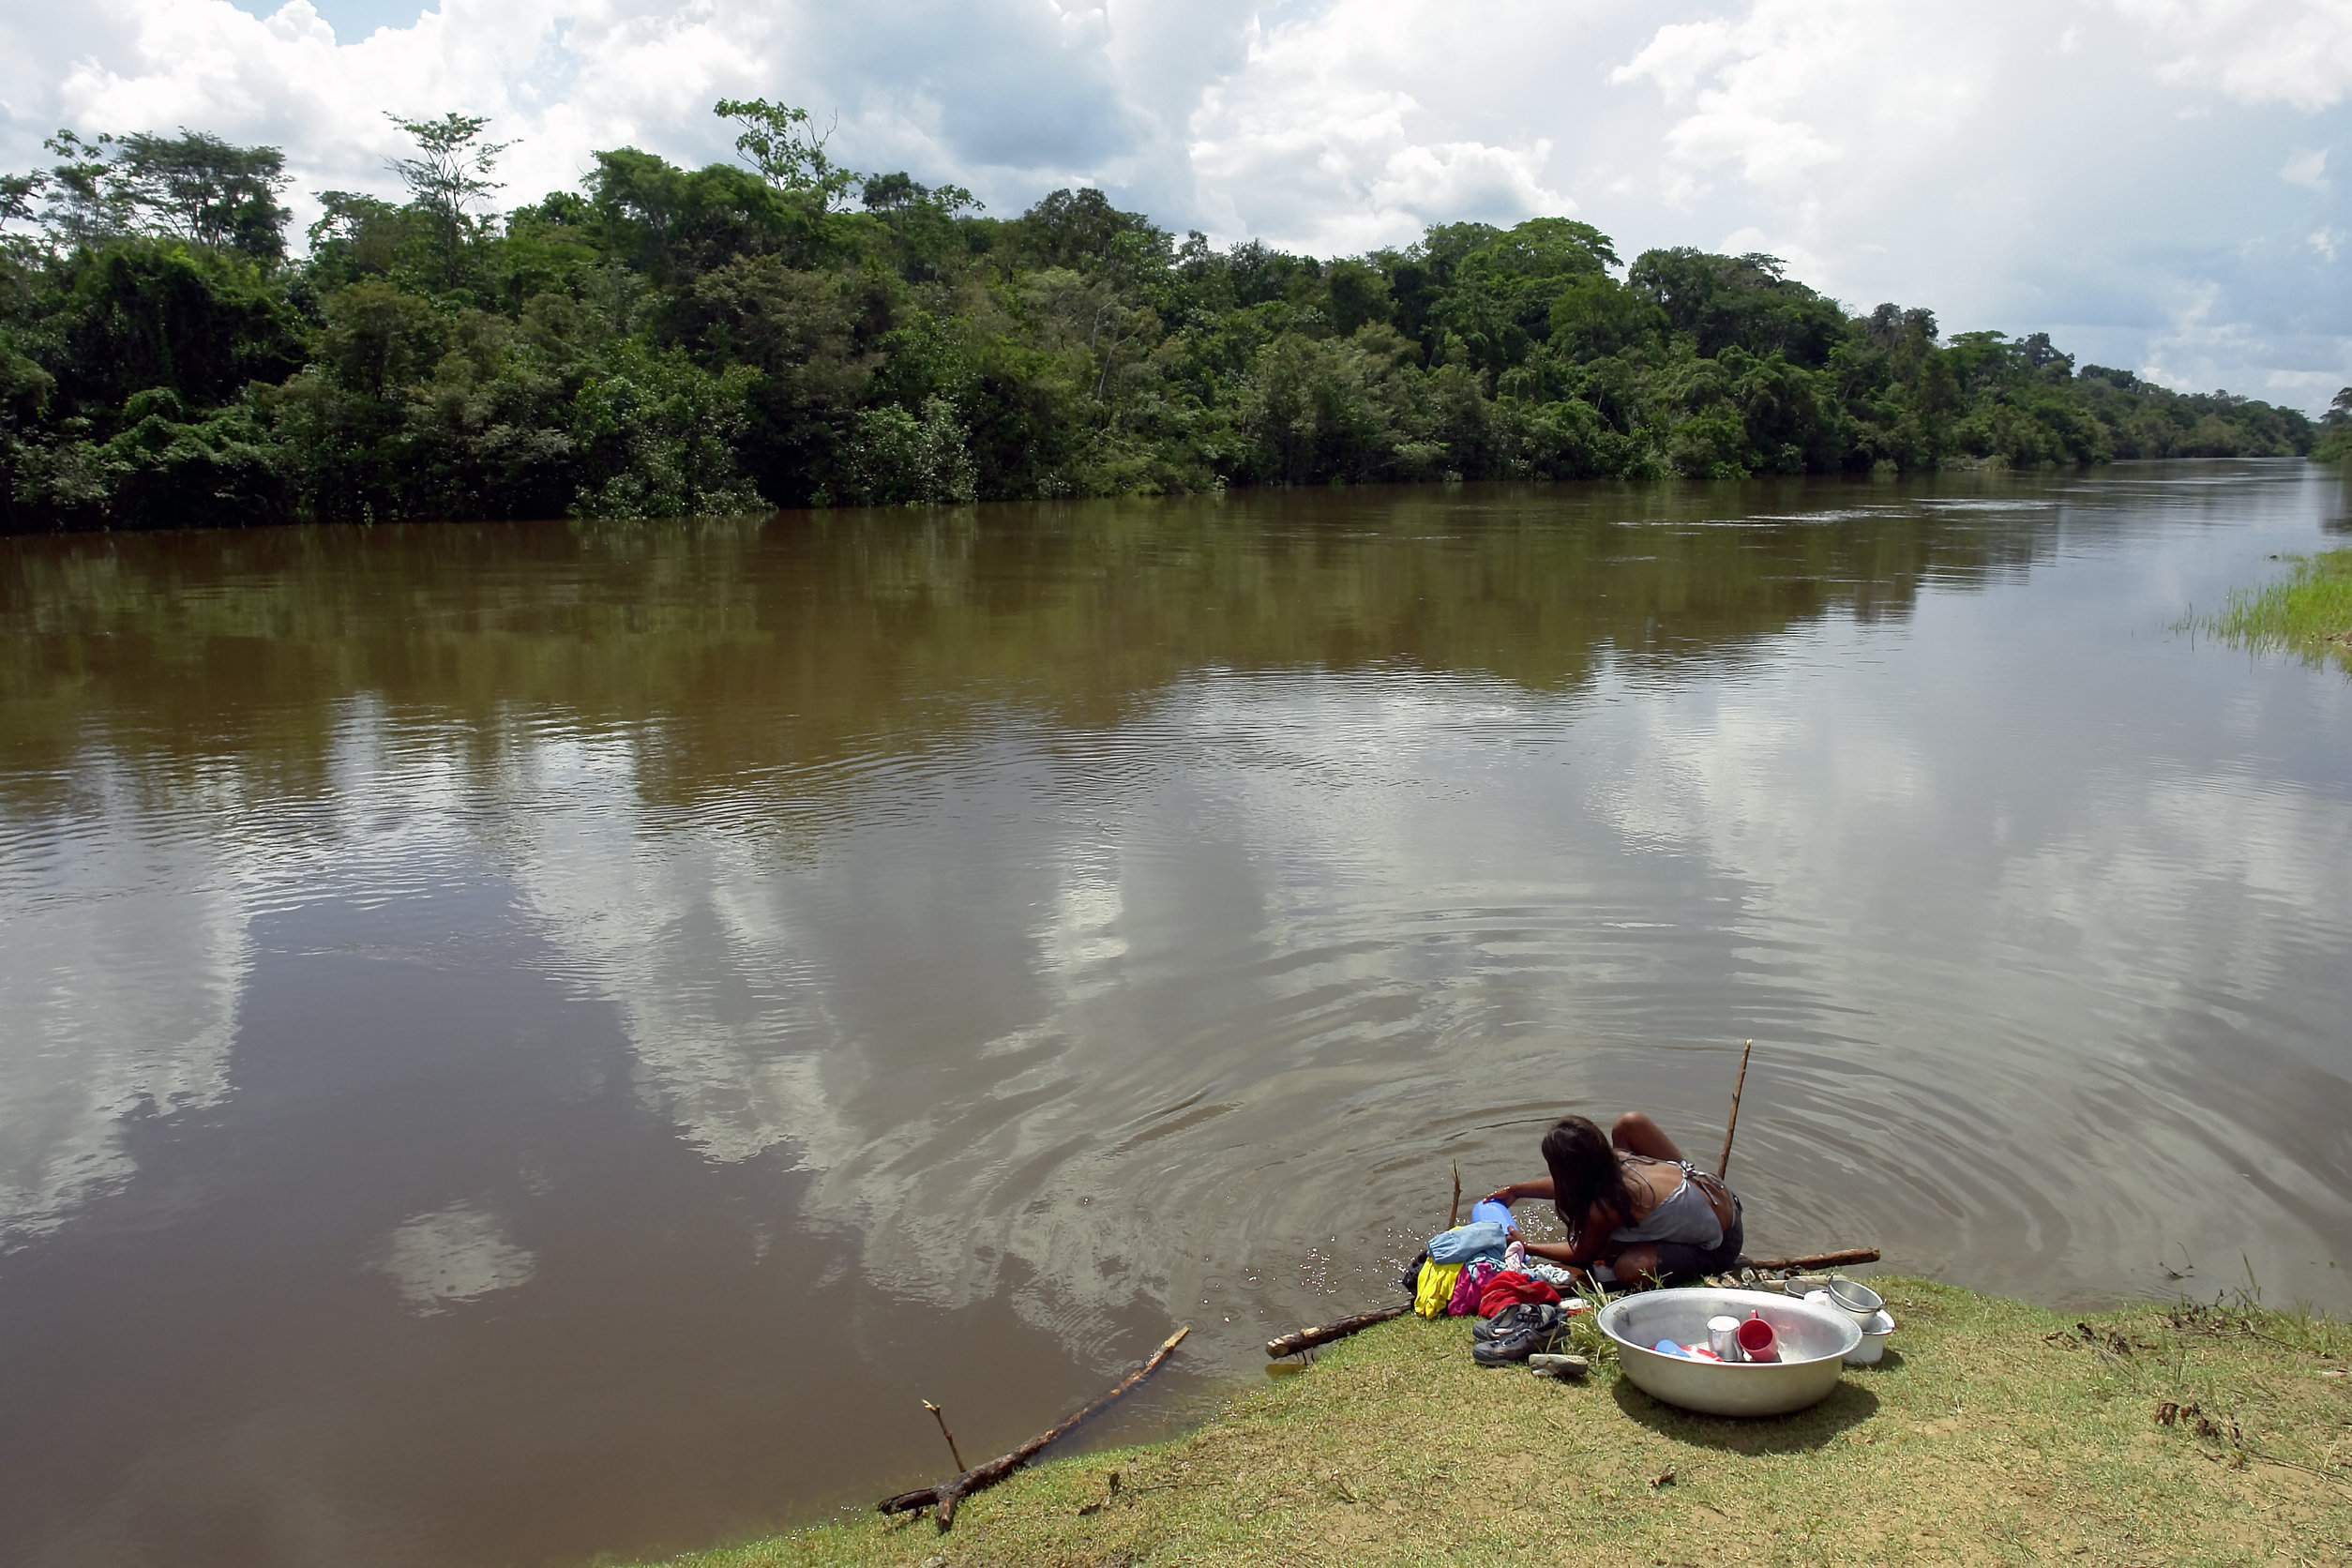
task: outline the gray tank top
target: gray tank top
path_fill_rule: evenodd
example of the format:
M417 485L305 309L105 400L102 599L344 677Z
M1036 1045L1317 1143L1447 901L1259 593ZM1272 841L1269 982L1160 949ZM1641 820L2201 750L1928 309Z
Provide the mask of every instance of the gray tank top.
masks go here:
M1704 1189L1693 1179L1696 1171L1689 1162L1681 1162L1681 1182L1636 1226L1619 1228L1610 1234L1614 1242L1628 1244L1638 1243L1677 1243L1708 1251L1722 1245L1723 1228Z

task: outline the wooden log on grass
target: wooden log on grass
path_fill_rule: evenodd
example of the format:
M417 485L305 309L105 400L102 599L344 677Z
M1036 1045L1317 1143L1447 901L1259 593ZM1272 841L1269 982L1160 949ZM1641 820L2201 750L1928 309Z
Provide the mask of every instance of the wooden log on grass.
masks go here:
M1143 1364L1100 1396L1052 1427L1004 1455L972 1468L946 1482L882 1500L877 1508L884 1515L934 1508L937 1526L943 1530L952 1525L955 1510L961 1499L1001 1482L1053 1442L1139 1384L1163 1364L1190 1331L1186 1325L1174 1332Z
M1349 1336L1377 1323L1394 1319L1411 1311L1414 1304L1407 1302L1278 1336L1265 1343L1268 1358L1277 1358Z

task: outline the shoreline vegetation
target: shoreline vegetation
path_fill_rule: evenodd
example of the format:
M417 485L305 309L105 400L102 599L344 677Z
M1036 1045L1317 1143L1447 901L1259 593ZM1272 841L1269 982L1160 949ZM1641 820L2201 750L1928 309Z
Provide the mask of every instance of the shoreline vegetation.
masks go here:
M2290 575L2257 588L2234 591L2224 611L2204 620L2205 628L2237 645L2260 650L2284 650L2314 666L2331 662L2352 674L2352 548L2288 558Z
M1526 1564L1594 1561L2295 1563L2335 1560L2352 1538L2352 1324L2258 1304L2143 1304L2089 1315L2044 1309L1916 1278L1875 1278L1900 1325L1880 1365L1848 1368L1828 1401L1788 1418L1745 1422L1695 1416L1651 1402L1603 1360L1582 1383L1472 1365L1466 1319L1391 1319L1322 1351L1311 1369L1236 1395L1192 1433L1168 1441L1051 1459L970 1500L944 1534L927 1516L831 1523L674 1561L696 1568L800 1568L804 1565L1080 1565Z
M737 129L738 162L690 170L632 147L601 152L580 188L496 212L501 152L482 116L399 122L415 152L392 163L407 201L325 190L302 256L289 249L283 153L193 133L51 138L52 165L0 179L0 531L703 514L791 506L1212 492L1231 486L1926 472L1954 466L2083 465L2127 458L2343 456L2352 442L2352 388L2322 418L2224 393L2183 395L2063 354L2045 334L1942 333L1931 310L1888 303L1854 315L1765 256L1655 249L1623 263L1601 231L1563 218L1434 225L1414 245L1328 260L1170 234L1087 188L1052 191L1016 219L988 216L965 189L842 169L805 111L755 99L715 106Z

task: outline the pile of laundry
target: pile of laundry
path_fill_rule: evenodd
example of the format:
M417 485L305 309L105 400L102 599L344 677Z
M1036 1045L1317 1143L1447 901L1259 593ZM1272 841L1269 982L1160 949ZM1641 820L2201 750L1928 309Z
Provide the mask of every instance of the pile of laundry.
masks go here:
M1572 1291L1576 1281L1570 1271L1528 1254L1523 1242L1512 1238L1510 1211L1498 1201L1483 1200L1473 1207L1470 1222L1434 1235L1405 1280L1414 1293L1414 1309L1421 1317L1472 1316L1490 1320L1478 1326L1472 1348L1473 1360L1491 1365L1525 1361L1565 1338L1567 1316L1585 1307L1582 1301L1570 1301L1563 1309L1563 1292Z

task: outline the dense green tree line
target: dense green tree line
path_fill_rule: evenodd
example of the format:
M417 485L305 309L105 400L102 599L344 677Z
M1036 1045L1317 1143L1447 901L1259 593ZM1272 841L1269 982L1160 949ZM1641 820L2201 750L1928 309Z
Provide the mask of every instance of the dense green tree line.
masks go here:
M800 110L727 101L744 163L688 170L635 148L600 153L580 189L492 215L497 153L475 116L403 123L418 152L395 163L410 200L326 191L304 258L289 258L282 156L199 134L53 139L53 167L0 179L0 524L14 530L549 515L631 516L823 505L1199 491L1228 485L1925 470L1966 461L2075 465L2133 457L2292 454L2342 447L2346 399L2324 420L2228 395L2183 396L2060 354L2043 335L1940 334L1931 312L1885 305L1855 317L1765 257L1654 249L1622 264L1604 234L1568 219L1435 226L1411 247L1331 261L1171 235L1090 189L1057 190L1014 219L986 216L966 191L841 169Z
M2352 457L2352 386L2340 389L2319 422L2317 437L2309 454L2314 460L2340 461Z

